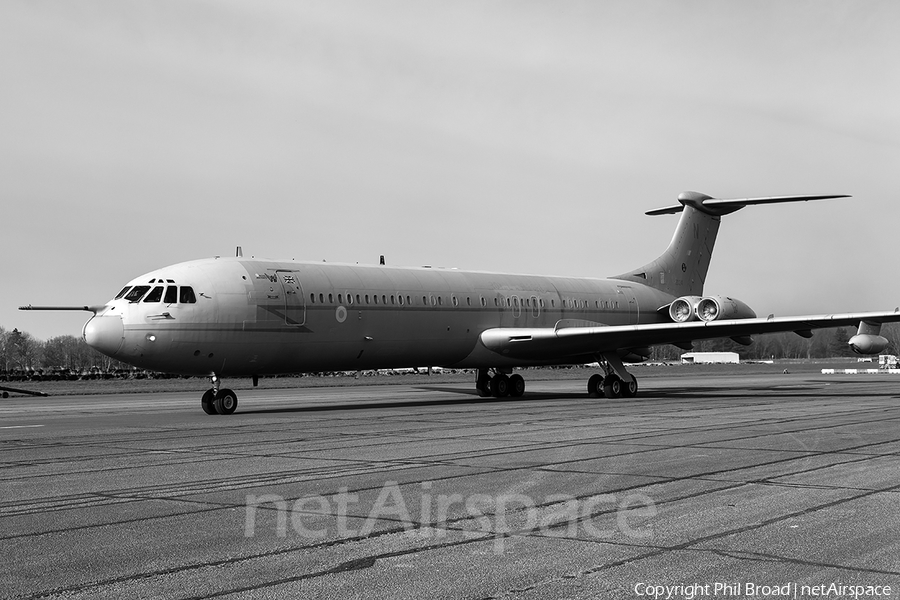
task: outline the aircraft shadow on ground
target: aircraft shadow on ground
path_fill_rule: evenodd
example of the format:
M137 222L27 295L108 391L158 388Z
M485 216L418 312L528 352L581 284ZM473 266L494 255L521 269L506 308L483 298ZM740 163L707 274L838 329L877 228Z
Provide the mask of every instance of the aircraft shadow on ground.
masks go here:
M357 403L349 404L343 403L285 408L239 410L243 414L266 414L347 410L360 410L464 405L469 404L477 405L556 400L574 400L599 403L610 402L641 403L668 400L707 400L756 398L761 399L791 399L816 396L816 390L805 387L791 388L779 388L780 383L772 386L758 386L748 389L719 386L674 388L641 391L637 398L620 398L612 400L604 398L589 398L585 392L539 393L527 392L521 397L479 397L476 391L470 388L431 386L419 386L414 388L426 392L452 393L461 397L450 399L430 399ZM860 391L859 386L853 385L846 390L837 391L832 387L827 395L833 398L857 398L861 396L898 397L895 391L887 390L883 392Z
M425 388L416 388L425 391L435 391L455 393L465 397L450 399L427 399L390 402L374 402L347 404L342 403L336 404L283 408L244 410L239 410L243 414L268 414L298 412L310 412L344 410L358 410L439 406L450 406L454 405L536 401L552 399L577 398L583 397L578 394L530 394L517 398L511 397L499 398L489 397L483 398L478 396L474 390L466 390L455 388L429 387Z

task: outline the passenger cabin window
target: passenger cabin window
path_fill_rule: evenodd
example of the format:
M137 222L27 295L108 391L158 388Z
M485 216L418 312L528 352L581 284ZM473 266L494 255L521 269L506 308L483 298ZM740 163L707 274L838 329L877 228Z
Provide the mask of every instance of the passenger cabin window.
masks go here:
M131 291L126 294L124 298L130 302L139 302L142 297L149 291L150 287L149 285L145 286L135 286Z
M127 286L121 290L115 297L115 299L119 299L123 297L131 288L130 286Z
M157 286L144 298L143 302L149 303L161 302L164 289L162 286Z
M189 286L182 286L180 289L179 303L196 303L196 297L193 288Z

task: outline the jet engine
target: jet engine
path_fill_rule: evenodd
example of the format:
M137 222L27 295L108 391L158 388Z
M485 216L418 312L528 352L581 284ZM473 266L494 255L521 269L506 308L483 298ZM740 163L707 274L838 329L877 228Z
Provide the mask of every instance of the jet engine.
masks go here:
M697 304L697 315L701 320L708 321L731 319L755 318L757 315L748 305L741 301L733 298L720 296L709 296L704 298Z
M669 315L672 320L677 323L692 321L697 319L697 306L703 298L696 296L685 296L677 299L670 304L669 309Z
M853 352L866 355L877 354L881 352L888 346L889 342L885 337L879 335L865 334L857 334L850 338L848 343Z
M669 316L675 323L683 323L699 319L705 321L729 319L756 318L756 314L750 307L741 301L733 298L721 296L683 296L672 302L669 306Z

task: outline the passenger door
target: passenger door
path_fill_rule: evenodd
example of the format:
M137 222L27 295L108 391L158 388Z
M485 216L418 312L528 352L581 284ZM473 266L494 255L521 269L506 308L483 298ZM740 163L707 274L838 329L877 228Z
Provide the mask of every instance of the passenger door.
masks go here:
M306 306L301 284L297 272L288 270L276 270L274 276L280 284L282 293L282 301L284 321L287 325L296 326L300 326L304 324L306 319Z

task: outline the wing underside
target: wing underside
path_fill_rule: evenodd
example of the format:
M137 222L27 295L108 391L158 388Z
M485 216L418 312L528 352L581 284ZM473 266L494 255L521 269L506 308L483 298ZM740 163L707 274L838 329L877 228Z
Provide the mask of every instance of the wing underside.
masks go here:
M746 337L751 335L792 331L809 338L813 329L866 325L870 331L887 322L900 322L900 309L890 312L877 312L726 320L709 322L699 321L684 323L661 323L618 326L559 326L552 328L497 328L484 331L480 337L485 347L508 358L527 360L545 360L571 356L579 356L667 344L683 344L696 340L732 337Z

